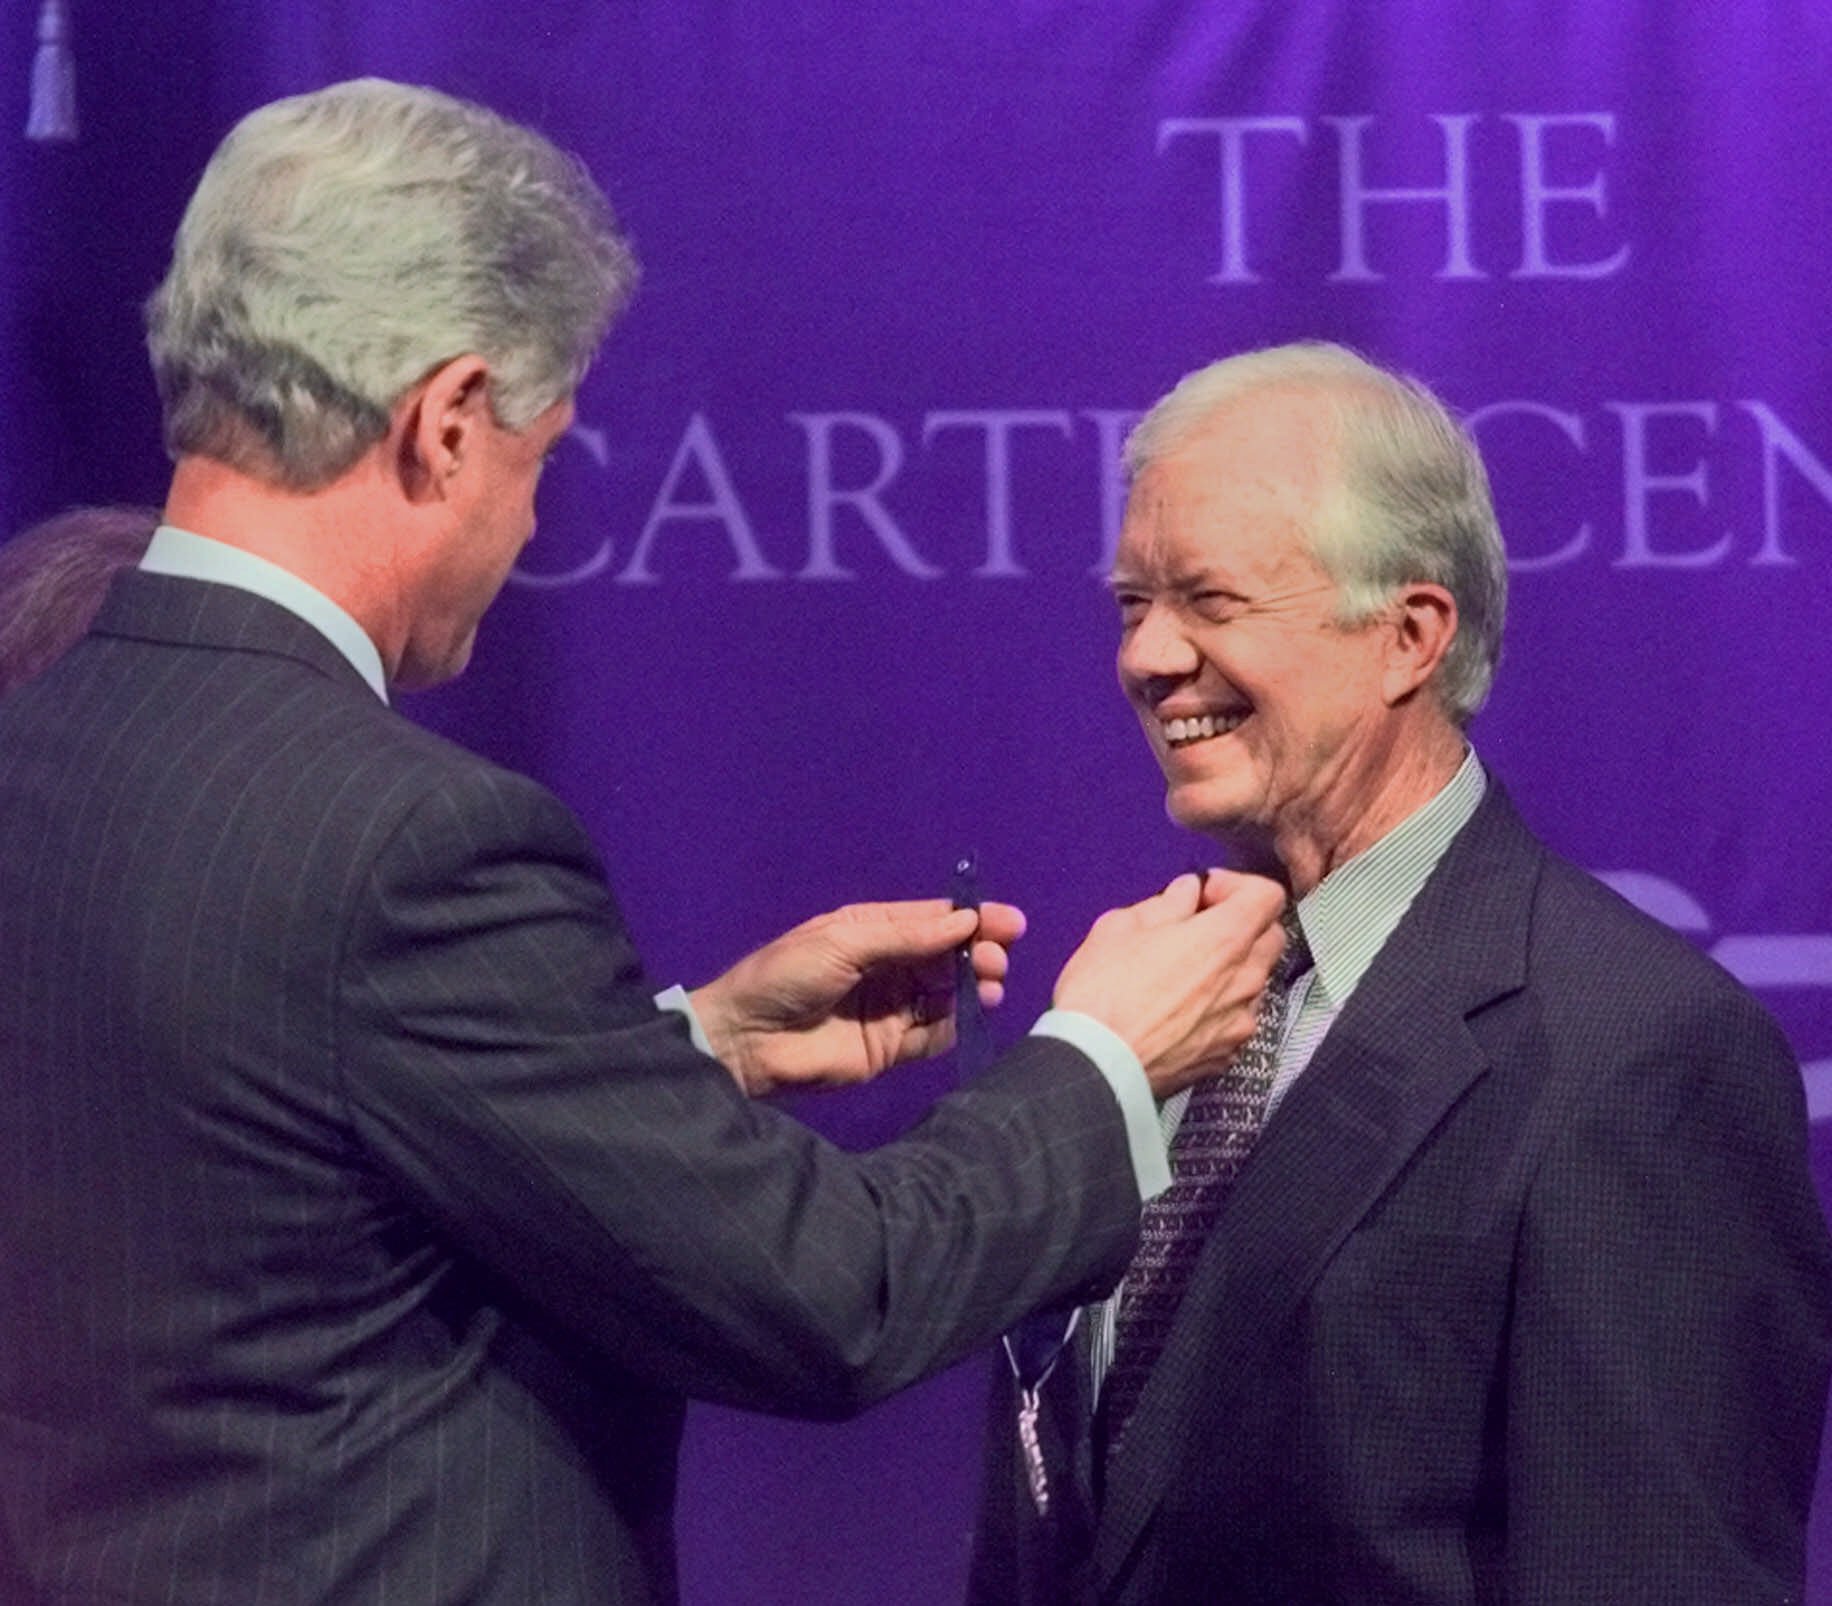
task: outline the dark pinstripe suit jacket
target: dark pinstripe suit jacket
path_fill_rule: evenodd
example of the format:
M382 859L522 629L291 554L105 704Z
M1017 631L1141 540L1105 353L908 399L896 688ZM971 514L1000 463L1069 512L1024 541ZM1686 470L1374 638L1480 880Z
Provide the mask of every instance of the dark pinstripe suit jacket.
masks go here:
M1062 1044L1033 1039L899 1145L852 1157L740 1094L721 1068L693 1053L680 1019L656 1011L591 849L571 816L545 792L417 729L384 708L318 634L262 599L193 581L134 574L118 582L93 635L45 677L0 703L0 1505L32 1602L576 1604L673 1597L672 1483L683 1394L812 1416L845 1413L968 1351L1038 1300L1113 1281L1130 1251L1138 1204L1118 1109L1089 1062Z
M976 1601L1408 1606L1741 1606L1797 1600L1832 1335L1832 1260L1807 1175L1803 1094L1794 1061L1770 1020L1718 967L1536 843L1492 786L1260 1138L1198 1267L1167 1349L1108 1468L1098 1516L1091 1497L1085 1368L1062 1365L1046 1387L1045 1435L1063 1487L1048 1526L1038 1524L1018 1474L1008 1388L994 1402L972 1598Z

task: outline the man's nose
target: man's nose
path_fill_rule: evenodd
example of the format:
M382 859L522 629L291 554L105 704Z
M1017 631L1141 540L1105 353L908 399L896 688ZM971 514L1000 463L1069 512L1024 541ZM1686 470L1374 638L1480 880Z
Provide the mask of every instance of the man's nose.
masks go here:
M1176 682L1196 672L1201 659L1171 609L1155 602L1122 638L1118 653L1118 667L1121 679L1129 687L1148 692L1154 687Z

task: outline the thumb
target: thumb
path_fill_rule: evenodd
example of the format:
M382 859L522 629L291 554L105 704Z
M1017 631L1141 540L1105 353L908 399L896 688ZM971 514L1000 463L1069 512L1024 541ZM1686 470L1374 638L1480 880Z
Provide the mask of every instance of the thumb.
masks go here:
M922 960L944 954L967 943L978 929L979 917L973 909L956 909L939 900L850 906L837 912L824 935L832 951L862 971L882 962Z
M1187 919L1197 912L1201 902L1203 882L1201 876L1192 872L1179 875L1162 890L1132 906L1139 925L1145 927L1165 926Z

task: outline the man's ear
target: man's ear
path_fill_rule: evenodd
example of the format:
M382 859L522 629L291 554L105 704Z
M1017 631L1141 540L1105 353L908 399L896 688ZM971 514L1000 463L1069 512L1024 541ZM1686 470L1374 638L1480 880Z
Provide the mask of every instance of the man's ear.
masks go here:
M1394 600L1381 686L1389 707L1399 704L1431 680L1450 647L1459 625L1456 601L1445 587L1418 581L1404 586Z
M465 354L447 361L407 393L397 405L392 431L397 444L395 464L403 487L412 501L441 500L464 465L488 406L489 365L477 354Z

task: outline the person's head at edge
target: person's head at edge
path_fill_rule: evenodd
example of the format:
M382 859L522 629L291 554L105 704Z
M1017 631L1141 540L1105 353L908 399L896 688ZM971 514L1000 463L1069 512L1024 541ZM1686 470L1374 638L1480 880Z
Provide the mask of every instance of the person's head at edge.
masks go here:
M1242 354L1190 374L1145 415L1125 445L1131 492L1111 580L1121 617L1118 674L1167 778L1167 810L1175 821L1228 843L1251 866L1282 872L1299 896L1423 804L1449 779L1464 755L1462 728L1485 700L1498 659L1506 596L1505 559L1482 464L1473 444L1437 400L1417 382L1378 369L1344 347L1307 342Z
M123 506L78 507L53 516L0 545L0 694L33 679L64 654L87 631L116 572L139 562L159 518L155 509Z
M634 287L637 266L604 198L579 163L535 134L480 107L425 89L363 79L262 106L231 131L208 164L179 228L169 273L148 304L149 343L175 472L166 516L175 525L248 548L295 571L344 606L374 639L390 679L406 686L433 684L462 670L478 623L533 529L532 496L543 460L571 423L572 397L602 337Z

